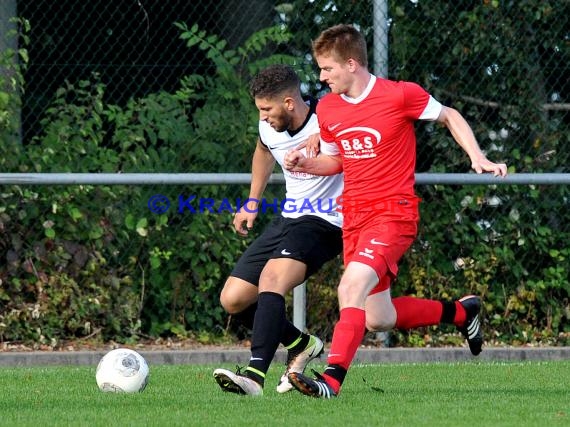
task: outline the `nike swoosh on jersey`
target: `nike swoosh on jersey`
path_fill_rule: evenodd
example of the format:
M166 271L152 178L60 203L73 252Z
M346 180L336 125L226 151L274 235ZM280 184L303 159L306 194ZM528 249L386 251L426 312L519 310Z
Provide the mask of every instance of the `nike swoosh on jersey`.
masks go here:
M292 254L285 249L284 248L281 252L282 255L290 255Z
M377 241L376 239L372 239L370 242L371 244L376 245L389 246L388 244L381 241Z

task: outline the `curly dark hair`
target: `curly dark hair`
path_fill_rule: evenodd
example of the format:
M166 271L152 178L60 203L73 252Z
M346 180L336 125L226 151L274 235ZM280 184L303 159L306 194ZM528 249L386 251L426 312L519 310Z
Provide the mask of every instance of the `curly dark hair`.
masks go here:
M288 65L280 64L276 64L267 67L259 72L250 82L249 90L252 97L257 98L265 98L272 99L280 95L293 95L300 92L300 79L292 67Z

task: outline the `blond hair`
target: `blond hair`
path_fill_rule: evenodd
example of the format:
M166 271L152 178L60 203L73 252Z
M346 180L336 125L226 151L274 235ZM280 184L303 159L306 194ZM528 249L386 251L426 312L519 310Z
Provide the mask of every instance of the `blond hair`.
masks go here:
M324 30L312 44L313 56L331 56L342 61L346 61L351 58L363 66L367 68L368 64L366 41L364 37L353 25L340 24Z

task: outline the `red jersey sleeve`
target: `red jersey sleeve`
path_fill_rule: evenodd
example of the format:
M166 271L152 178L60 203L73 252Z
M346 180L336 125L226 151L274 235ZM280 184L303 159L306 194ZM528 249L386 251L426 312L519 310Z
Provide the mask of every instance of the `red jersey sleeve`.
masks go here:
M430 97L429 93L416 83L410 82L403 82L404 110L407 117L413 120L418 120L428 104Z

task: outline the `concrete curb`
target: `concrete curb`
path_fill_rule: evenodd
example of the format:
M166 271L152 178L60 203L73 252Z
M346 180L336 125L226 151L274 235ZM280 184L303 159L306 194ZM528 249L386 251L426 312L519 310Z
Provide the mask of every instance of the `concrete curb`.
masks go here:
M537 361L570 360L570 347L546 347L542 348L511 347L507 348L487 348L477 357L472 356L467 348L360 348L353 363L414 363L437 362L492 361ZM150 365L205 364L234 364L245 365L249 359L250 353L249 349L222 348L218 349L208 349L200 350L164 350L140 351ZM100 359L107 351L38 352L0 352L0 367L49 366L96 366ZM286 352L280 349L277 353L274 362L284 363L286 359ZM326 351L320 358L320 362L326 362Z

